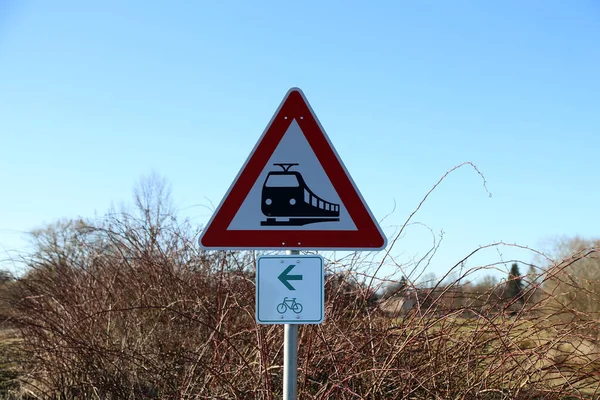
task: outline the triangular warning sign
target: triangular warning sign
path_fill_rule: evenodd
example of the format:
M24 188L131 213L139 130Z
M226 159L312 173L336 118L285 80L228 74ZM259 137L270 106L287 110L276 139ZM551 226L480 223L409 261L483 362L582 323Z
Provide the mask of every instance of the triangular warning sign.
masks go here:
M291 249L364 250L381 249L386 246L386 239L380 228L347 171L300 89L290 89L213 216L203 231L199 241L201 247L208 249Z

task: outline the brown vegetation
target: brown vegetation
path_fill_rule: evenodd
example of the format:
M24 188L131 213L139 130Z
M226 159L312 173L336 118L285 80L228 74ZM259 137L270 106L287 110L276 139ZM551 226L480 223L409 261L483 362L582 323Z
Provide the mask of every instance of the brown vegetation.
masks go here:
M19 331L20 340L11 345L18 350L19 374L5 380L18 383L0 390L17 398L94 399L276 399L282 396L283 327L275 325L259 325L255 322L254 252L202 252L195 245L197 234L187 222L177 223L162 192L140 191L136 213L111 213L101 221L66 221L35 233L36 251L28 260L29 272L2 292L11 322ZM588 249L543 271L528 285L521 299L503 297L501 284L477 288L459 283L482 269L469 270L453 282L418 291L416 306L398 316L390 317L374 302L378 287L373 278L378 266L357 257L329 263L326 284L326 318L324 324L299 327L299 399L544 399L595 398L600 394L600 360L598 346L598 318L593 309L582 309L562 301L566 288L581 289L576 263L595 257L597 248ZM409 277L405 282L406 290L418 290Z

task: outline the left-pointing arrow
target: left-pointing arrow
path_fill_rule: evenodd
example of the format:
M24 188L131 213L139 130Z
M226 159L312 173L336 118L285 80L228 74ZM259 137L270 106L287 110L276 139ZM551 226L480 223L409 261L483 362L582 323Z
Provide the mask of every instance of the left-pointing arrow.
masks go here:
M302 275L289 275L289 272L296 266L294 265L289 265L278 277L279 280L285 285L287 289L292 290L297 290L288 282L291 281L296 280L301 280L303 279Z

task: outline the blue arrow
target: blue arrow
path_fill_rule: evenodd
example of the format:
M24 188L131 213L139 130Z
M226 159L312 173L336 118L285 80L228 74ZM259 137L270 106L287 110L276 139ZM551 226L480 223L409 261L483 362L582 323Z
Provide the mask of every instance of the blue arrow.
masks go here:
M289 265L278 277L279 280L285 285L287 289L292 290L296 290L289 282L289 281L296 280L302 280L304 276L300 275L289 275L289 272L296 266L294 265Z

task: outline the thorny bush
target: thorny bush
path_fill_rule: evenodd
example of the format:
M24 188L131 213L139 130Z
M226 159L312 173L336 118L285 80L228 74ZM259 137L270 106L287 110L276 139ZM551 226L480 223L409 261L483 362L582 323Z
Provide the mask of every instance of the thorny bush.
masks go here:
M255 322L254 252L202 252L195 244L198 235L187 222L178 223L169 209L161 211L161 203L139 202L139 214L112 213L97 221L64 221L36 233L36 251L28 258L29 272L16 282L9 298L12 323L21 330L20 357L25 371L20 378L23 397L66 399L250 399L277 399L282 397L283 327L278 325L260 325ZM555 399L597 397L599 392L598 318L561 304L554 290L575 285L567 273L577 259L567 258L551 265L529 280L519 297L507 297L504 282L486 288L462 283L479 269L468 270L451 282L424 288L413 283L410 274L382 296L382 282L374 278L381 263L354 255L328 262L326 285L326 318L324 324L299 327L298 391L300 399ZM580 259L597 253L597 247L580 254Z

